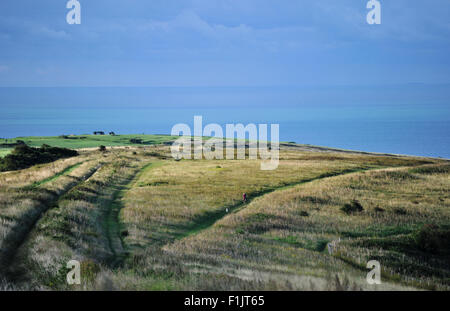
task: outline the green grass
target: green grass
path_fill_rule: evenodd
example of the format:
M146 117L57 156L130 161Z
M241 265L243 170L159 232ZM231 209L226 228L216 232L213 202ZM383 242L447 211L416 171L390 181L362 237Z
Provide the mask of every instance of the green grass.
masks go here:
M126 232L126 228L120 221L120 212L123 207L122 200L125 194L137 181L142 174L153 168L164 165L163 161L156 161L145 164L135 175L131 175L129 179L124 180L125 184L117 186L113 196L112 201L107 209L104 226L107 234L108 244L113 254L113 265L121 264L125 257L126 253L122 251L122 252L116 250L115 243L118 243L117 238L120 239L121 245L124 245L122 233Z
M12 150L13 149L7 148L0 148L0 158L1 158L9 154Z
M128 135L118 135L114 136L106 135L84 135L68 136L68 138L63 138L58 136L38 137L40 136L19 137L12 139L8 139L7 143L13 143L18 140L22 140L28 145L32 147L39 147L45 144L55 147L61 147L73 149L90 148L94 148L103 145L108 147L113 146L138 146L159 144L173 141L179 137L164 135L148 135L130 134ZM134 144L129 141L132 138L142 139L143 144ZM2 153L3 150L9 150L7 149L0 149L0 156L7 155ZM0 139L0 144L6 143L6 139Z
M78 163L68 167L62 171L50 177L40 181L36 182L31 185L31 187L37 187L44 184L51 182L63 175L66 175L73 171L83 163Z

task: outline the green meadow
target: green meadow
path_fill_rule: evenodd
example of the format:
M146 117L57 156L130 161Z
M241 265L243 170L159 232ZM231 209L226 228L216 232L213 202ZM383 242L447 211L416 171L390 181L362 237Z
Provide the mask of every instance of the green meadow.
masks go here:
M167 135L146 135L142 134L130 135L109 135L74 135L56 136L42 137L36 136L22 137L18 137L14 139L8 139L7 143L14 143L21 139L23 141L28 145L32 147L39 147L45 144L56 147L76 149L87 148L94 148L103 145L108 147L115 146L132 146L156 144L161 144L166 142L170 142L176 139L176 137ZM139 139L143 142L139 144L130 142L130 139ZM5 144L7 140L3 139L0 139L0 144ZM3 153L7 153L3 149ZM0 152L2 152L1 148Z
M7 142L21 140L31 146L46 145L78 149L78 156L66 158L20 170L0 173L0 289L51 290L450 290L450 162L444 159L363 153L286 143L281 144L279 167L272 171L261 171L260 160L175 160L171 156L169 143L177 137L161 135L130 135L108 136L83 135L64 137L21 137ZM371 260L380 261L382 285L371 285L366 282L366 263ZM66 283L67 263L72 259L81 263L81 285L70 285ZM247 202L242 201L242 193L247 193ZM140 139L139 143L132 143L130 139ZM98 149L102 144L107 150Z

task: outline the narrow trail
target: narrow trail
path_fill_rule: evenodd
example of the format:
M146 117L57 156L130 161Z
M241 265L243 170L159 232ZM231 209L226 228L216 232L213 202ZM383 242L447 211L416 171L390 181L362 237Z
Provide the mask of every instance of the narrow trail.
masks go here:
M313 182L319 180L324 180L346 175L357 174L362 172L375 171L383 171L387 169L399 169L410 168L410 166L400 166L398 167L382 167L364 168L344 170L340 172L332 172L321 175L317 177L306 179L275 188L255 193L248 199L246 203L241 202L232 206L228 206L229 211L228 213L223 210L210 214L206 221L198 224L187 233L176 239L181 239L196 235L210 228L220 220L231 214L235 214L241 211L254 200L275 192L282 191L296 186ZM191 262L187 261L183 263L186 266L192 266L195 273L213 273L222 275L224 274L244 280L262 280L268 281L272 280L275 274L277 279L282 279L292 281L293 279L291 274L280 272L272 272L268 273L263 271L258 271L256 274L254 270L244 268L237 271L234 269L229 269L212 265L203 264L199 262ZM383 273L383 279L388 280L384 284L391 290L414 290L418 289L409 284L402 282L398 283L395 278ZM305 279L309 285L311 280L321 283L325 286L324 279L303 275L294 275L294 284L305 284ZM341 260L351 268L365 272L367 269L363 266L339 256L334 257Z
M62 171L50 177L40 181L35 182L29 187L35 188L43 185L53 181L57 179L62 176L70 174L70 173L84 163L84 161L77 163L66 168Z
M32 210L19 221L10 231L4 239L3 246L0 250L0 276L4 276L8 279L11 278L13 273L15 264L15 259L19 250L29 236L36 224L48 210L55 206L61 196L68 192L80 183L86 180L98 171L101 165L97 165L91 169L88 173L72 182L67 185L67 187L60 192L52 195L52 197L44 202L40 201L36 206L36 208ZM59 177L65 174L60 174L51 180L55 180ZM69 170L64 173L67 174L73 170Z
M105 207L105 213L104 230L108 241L108 245L112 254L112 257L109 264L113 268L119 267L122 264L128 253L123 240L124 236L126 233L125 229L120 221L120 210L124 207L122 201L127 191L131 189L137 182L142 175L148 170L154 167L161 161L153 161L146 164L138 170L122 183L115 188L112 202Z
M276 191L280 191L300 185L312 182L318 180L326 179L346 175L368 171L383 170L390 168L401 168L399 167L369 167L365 168L348 169L337 172L333 172L325 173L316 177L305 179L287 184L278 187L262 190L257 192L249 193L248 196L247 202L239 202L233 205L223 207L218 210L202 215L196 220L194 225L190 227L187 232L177 237L178 240L195 235L209 228L226 216L233 213L237 213L248 205L254 200ZM229 212L225 212L227 208Z

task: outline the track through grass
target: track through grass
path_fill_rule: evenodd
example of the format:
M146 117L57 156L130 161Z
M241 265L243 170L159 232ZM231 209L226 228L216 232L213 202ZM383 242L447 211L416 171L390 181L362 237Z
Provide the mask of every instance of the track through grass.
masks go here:
M15 230L11 230L11 233L4 238L5 243L3 244L8 246L0 250L0 265L1 271L0 275L3 274L8 279L13 279L17 277L15 274L15 258L21 246L22 246L40 218L50 209L56 205L60 197L69 192L69 191L80 183L89 178L102 166L98 164L80 179L69 184L66 189L57 194L54 194L48 201L40 201L34 210L30 214L25 216L23 221L20 221L17 225Z
M47 183L51 182L55 180L64 175L70 174L71 172L80 166L80 165L85 162L80 162L78 163L73 165L66 168L62 171L50 177L34 183L29 187L35 188Z
M111 267L115 267L120 266L128 254L123 240L123 236L126 235L126 231L120 221L120 212L123 207L122 200L126 192L136 184L141 175L150 169L163 165L163 161L153 161L146 164L133 175L120 185L117 185L113 195L113 199L111 203L107 208L105 212L105 219L104 226L110 250L113 256L110 262Z
M303 184L312 182L318 180L344 175L356 173L373 170L382 170L387 168L379 167L361 167L363 168L350 169L346 169L339 172L329 172L313 178L305 179L287 184L282 186L264 190L257 192L250 193L246 202L241 202L237 204L226 206L216 211L205 214L197 218L193 226L190 227L187 232L181 234L176 238L182 239L199 233L211 227L221 219L231 213L236 213L244 208L255 199L262 197L267 194L272 193L276 191L280 191ZM228 209L228 212L225 210Z

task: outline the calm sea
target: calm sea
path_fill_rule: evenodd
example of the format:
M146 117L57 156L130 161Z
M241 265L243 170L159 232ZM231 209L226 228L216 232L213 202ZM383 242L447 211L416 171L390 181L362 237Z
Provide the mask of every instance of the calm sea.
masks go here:
M244 88L234 87L212 88L6 88L0 88L0 137L7 138L22 136L34 136L90 133L96 130L111 131L122 133L170 134L172 126L179 123L193 124L193 115L202 115L204 123L217 123L223 125L227 123L280 123L280 140L309 144L357 150L450 158L450 85L418 85L363 87L266 87Z

